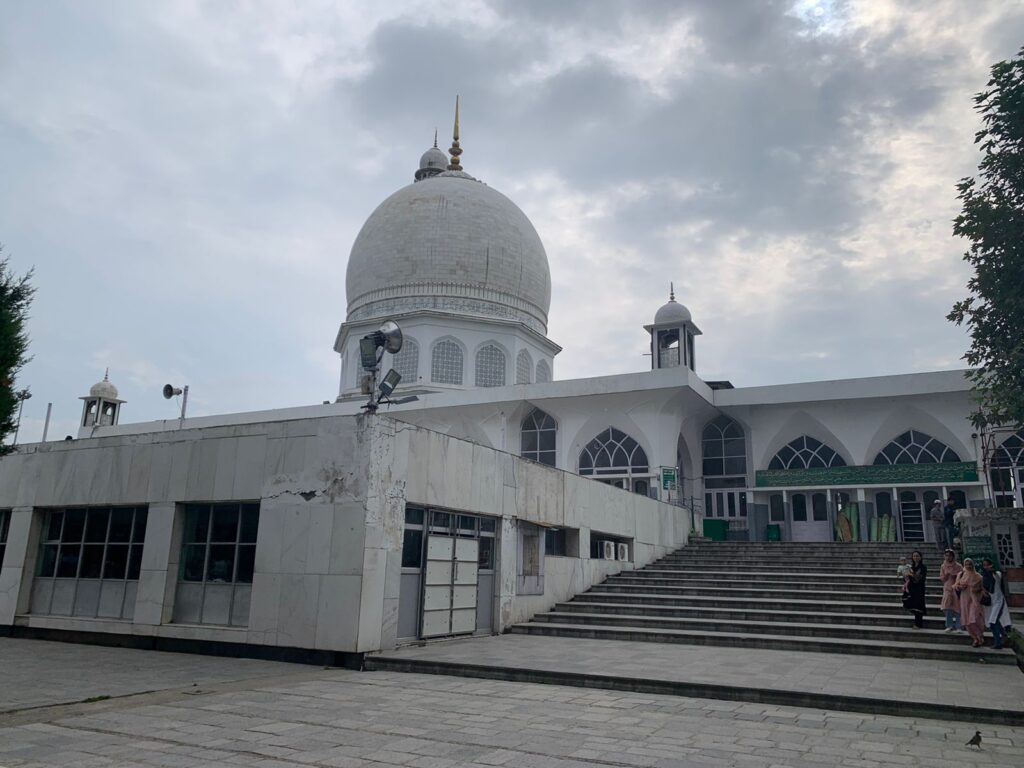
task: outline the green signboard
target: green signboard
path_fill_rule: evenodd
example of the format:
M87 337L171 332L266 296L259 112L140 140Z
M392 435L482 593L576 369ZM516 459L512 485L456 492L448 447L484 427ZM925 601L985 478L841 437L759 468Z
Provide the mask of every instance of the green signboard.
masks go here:
M756 487L803 487L849 485L955 484L978 481L977 466L972 462L951 463L876 465L802 469L760 470L756 472Z
M674 468L663 468L661 470L661 481L663 490L667 490L675 484L677 480L677 470Z
M962 538L962 550L964 559L968 558L972 559L978 572L982 572L982 559L987 557L991 559L997 570L1000 567L998 557L994 549L992 540L990 536L966 536Z

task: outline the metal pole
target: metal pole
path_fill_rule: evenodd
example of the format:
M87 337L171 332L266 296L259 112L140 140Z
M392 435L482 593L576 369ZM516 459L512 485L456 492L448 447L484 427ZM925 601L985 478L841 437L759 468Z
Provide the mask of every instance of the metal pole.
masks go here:
M187 403L188 399L189 385L184 385L182 392L183 398L182 403L180 421L183 423L186 417Z
M18 416L16 427L12 443L12 447L17 444L18 434L20 430L20 424L25 400L31 397L30 392L27 389L19 391L16 395L20 401Z
M45 417L43 432L41 442L46 442L48 433L48 429L51 417L52 407L52 402L47 404L46 416Z

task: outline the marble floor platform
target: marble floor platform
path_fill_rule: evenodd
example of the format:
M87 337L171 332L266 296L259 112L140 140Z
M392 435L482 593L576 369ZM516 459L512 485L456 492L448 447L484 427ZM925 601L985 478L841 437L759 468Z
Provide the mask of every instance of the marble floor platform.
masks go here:
M392 662L412 662L407 671L459 674L458 665L474 669L474 676L486 676L486 668L496 670L495 679L533 679L540 682L567 683L566 676L598 676L628 680L678 682L682 693L694 696L701 686L725 687L737 693L740 700L767 700L763 697L743 696L743 691L771 691L794 695L774 700L788 703L827 707L822 697L864 699L865 707L853 711L910 712L914 704L939 703L972 712L1012 713L1014 724L1024 723L1024 675L1014 666L944 661L654 643L508 634L430 643L368 657L368 664L396 670L402 667ZM520 670L537 673L536 677L498 675L499 670ZM434 662L440 665L431 671L425 664ZM897 709L877 708L895 703ZM717 699L712 689L705 694Z

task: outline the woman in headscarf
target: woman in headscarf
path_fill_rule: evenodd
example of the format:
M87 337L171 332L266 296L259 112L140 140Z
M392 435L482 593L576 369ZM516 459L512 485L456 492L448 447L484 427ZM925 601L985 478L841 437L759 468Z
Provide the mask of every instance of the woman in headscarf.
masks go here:
M962 624L971 638L973 647L981 647L984 642L985 610L980 601L983 590L982 577L975 569L973 560L966 557L963 563L963 570L956 579L954 587L959 594L960 604L960 619Z
M983 588L990 594L990 604L987 609L986 616L986 622L993 635L993 648L1002 649L1005 631L1011 627L1010 616L1003 587L1003 574L994 568L994 564L991 559L986 557L982 561L983 568L982 577Z
M904 608L911 612L914 618L914 628L919 629L923 627L923 617L926 613L925 596L926 589L925 582L927 574L927 570L920 551L914 550L911 557L911 572L903 600Z
M960 601L955 592L954 585L956 580L963 568L956 560L956 553L951 549L946 549L944 553L944 559L940 569L940 578L943 588L943 594L940 608L945 612L945 632L961 631L960 614Z

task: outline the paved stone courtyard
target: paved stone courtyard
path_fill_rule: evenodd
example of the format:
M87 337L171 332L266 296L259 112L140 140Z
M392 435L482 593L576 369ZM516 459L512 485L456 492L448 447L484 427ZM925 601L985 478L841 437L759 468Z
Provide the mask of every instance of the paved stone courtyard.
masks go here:
M263 662L0 639L0 708L0 766L78 766L82 768L113 766L253 766L259 768L375 766L522 766L542 768L577 766L852 766L1019 767L1024 750L1024 729L982 726L985 742L981 752L962 746L974 731L974 725L624 693L555 686L382 672L359 672ZM88 690L119 697L65 706ZM11 701L39 702L45 689L51 706L14 710ZM70 661L75 679L64 694L58 679L67 679ZM127 665L137 685L126 687L122 679ZM120 695L107 683L118 680Z

